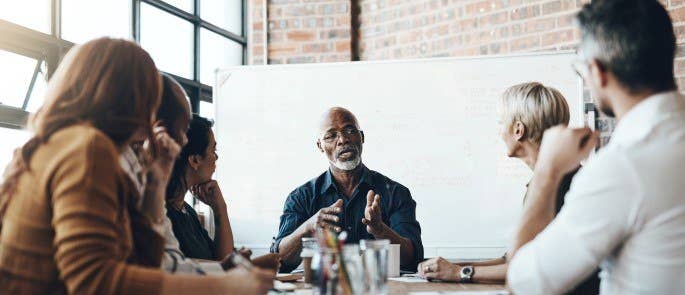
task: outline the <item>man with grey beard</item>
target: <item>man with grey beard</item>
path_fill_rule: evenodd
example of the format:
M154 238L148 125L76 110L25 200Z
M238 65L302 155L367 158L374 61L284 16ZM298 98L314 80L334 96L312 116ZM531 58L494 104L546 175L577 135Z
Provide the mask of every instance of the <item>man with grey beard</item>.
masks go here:
M417 263L423 259L423 249L420 226L415 215L416 204L407 188L379 173L368 169L362 162L361 158L364 133L360 129L356 117L347 109L335 107L328 110L322 117L319 136L316 142L316 146L329 162L329 170L294 190L287 198L280 221L279 232L271 248L271 252L280 254L282 261L281 272L288 272L300 265L301 238L310 236L319 228L327 228L337 232L347 231L347 243L357 243L363 239L388 239L391 243L400 245L400 259L401 269L415 272Z

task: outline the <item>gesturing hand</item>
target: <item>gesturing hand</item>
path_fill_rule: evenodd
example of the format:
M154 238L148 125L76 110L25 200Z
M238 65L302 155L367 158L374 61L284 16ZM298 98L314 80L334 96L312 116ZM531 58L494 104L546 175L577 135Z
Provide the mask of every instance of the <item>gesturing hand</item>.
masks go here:
M222 206L225 207L225 202L222 195L221 191L216 180L211 180L197 185L195 185L190 187L191 193L195 196L201 201L209 206L214 210L223 209Z
M579 165L581 160L587 157L596 144L599 136L599 132L594 132L588 128L573 129L559 126L548 129L544 134L535 170L550 172L562 175L571 171Z
M362 222L366 227L367 232L375 236L381 234L385 227L385 225L382 220L382 216L380 206L380 195L376 194L371 189L367 194L367 202L364 214L364 218L362 218Z
M317 213L307 220L306 225L306 230L312 233L315 232L317 228L328 228L336 232L340 232L341 228L336 224L339 222L339 218L336 214L342 212L343 203L342 199L338 199L335 203L328 207L320 209Z

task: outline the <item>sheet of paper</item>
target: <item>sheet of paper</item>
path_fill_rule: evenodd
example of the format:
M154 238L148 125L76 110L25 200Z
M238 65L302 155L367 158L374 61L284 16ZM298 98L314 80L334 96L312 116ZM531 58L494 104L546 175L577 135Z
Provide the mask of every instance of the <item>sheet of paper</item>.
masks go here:
M388 280L401 282L408 283L424 283L428 282L427 280L419 277L415 275L402 275L404 276L393 278L388 278Z

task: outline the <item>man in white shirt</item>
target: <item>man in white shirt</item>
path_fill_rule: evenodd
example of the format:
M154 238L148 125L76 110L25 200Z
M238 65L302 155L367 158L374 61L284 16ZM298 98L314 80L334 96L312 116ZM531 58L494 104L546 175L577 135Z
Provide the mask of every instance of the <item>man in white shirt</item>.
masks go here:
M673 62L675 51L675 38L668 12L655 0L595 0L583 7L577 18L582 33L581 58L574 66L590 89L600 108L605 114L616 117L618 124L610 143L575 176L561 212L554 218L556 189L562 176L575 167L594 148L598 135L588 129L572 129L556 127L545 133L521 222L517 231L508 274L508 285L516 294L558 294L570 289L601 265L601 294L685 294L685 180L682 173L685 166L685 97L678 93L673 74Z

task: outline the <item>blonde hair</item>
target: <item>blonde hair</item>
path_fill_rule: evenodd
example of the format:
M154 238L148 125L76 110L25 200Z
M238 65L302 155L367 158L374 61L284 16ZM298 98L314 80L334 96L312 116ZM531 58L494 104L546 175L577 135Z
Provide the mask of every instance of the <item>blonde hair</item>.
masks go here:
M557 89L546 86L538 82L529 82L512 86L505 91L500 100L500 106L502 122L509 131L516 121L521 122L525 127L525 138L536 145L540 144L545 130L554 126L562 124L568 125L570 118L569 108L565 98Z

